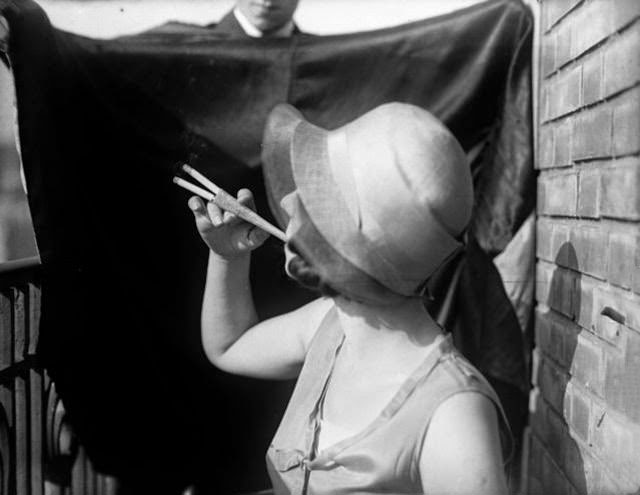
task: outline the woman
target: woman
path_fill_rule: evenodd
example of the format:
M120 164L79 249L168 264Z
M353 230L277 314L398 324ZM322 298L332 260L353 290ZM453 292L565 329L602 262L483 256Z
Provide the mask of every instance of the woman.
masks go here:
M496 395L477 370L461 357L422 305L427 280L438 267L461 248L460 239L470 217L473 198L471 180L464 153L452 134L432 114L412 105L392 103L377 108L333 132L311 125L292 106L280 105L270 115L263 144L267 184L274 202L280 201L281 213L287 220L286 270L293 278L320 291L324 296L293 312L258 323L248 280L250 252L263 242L266 234L194 196L189 201L200 235L211 250L202 313L203 347L212 363L227 372L262 378L299 378L284 417L266 456L275 494L418 493L459 493L496 495L506 493L499 431L507 429ZM238 200L251 206L251 192L240 190Z

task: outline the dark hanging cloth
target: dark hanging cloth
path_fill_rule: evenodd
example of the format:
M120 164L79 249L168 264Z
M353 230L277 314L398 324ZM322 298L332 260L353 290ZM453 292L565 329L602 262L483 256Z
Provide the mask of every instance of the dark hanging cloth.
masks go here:
M140 493L171 493L190 482L218 494L267 486L263 456L287 400L290 384L253 381L220 373L207 363L200 346L199 317L207 255L186 205L187 195L170 182L177 162L188 161L230 192L246 186L255 190L260 213L270 218L259 160L261 135L266 115L275 104L285 100L300 109L311 122L330 128L338 127L385 101L403 101L426 107L448 125L470 155L476 190L476 208L467 252L437 278L431 310L452 330L457 344L502 391L503 401L516 397L516 413L526 390L522 340L516 319L491 260L507 243L532 209L535 194L532 164L530 81L531 15L519 1L492 0L448 15L378 31L322 38L298 33L290 39L261 40L224 38L214 29L171 23L138 35L103 41L77 36L52 28L42 10L31 0L1 0L0 5L11 26L9 57L16 84L20 145L31 211L44 270L40 355L56 382L71 421L96 466L142 488ZM272 239L256 253L251 269L258 312L267 317L293 308L314 297L288 280L282 271L282 246Z

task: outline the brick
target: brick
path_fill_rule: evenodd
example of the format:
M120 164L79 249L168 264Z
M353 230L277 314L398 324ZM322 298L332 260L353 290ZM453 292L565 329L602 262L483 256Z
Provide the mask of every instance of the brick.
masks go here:
M627 314L629 310L634 311L625 302L626 298L622 297L618 291L605 287L598 287L593 290L593 299L592 322L591 328L594 333L617 348L622 349L624 344L624 333L623 325L629 321ZM615 319L602 313L604 309L612 310L620 317Z
M554 261L558 264L566 266L566 262L562 262L567 258L567 249L562 246L569 241L569 227L563 224L539 218L537 226L537 234L536 253L539 258L549 261Z
M558 267L553 273L550 281L548 297L546 304L550 307L564 315L569 319L573 318L574 289L577 275L571 271Z
M545 214L546 200L546 183L542 175L537 181L536 187L537 191L536 198L536 211L539 216Z
M542 4L543 12L544 26L545 30L548 30L570 11L580 0L557 0L552 2L545 2Z
M638 294L640 294L640 246L636 251L635 255L635 259L633 281L633 291Z
M632 86L640 80L640 58L638 54L640 47L640 23L635 23L630 29L625 32L617 39L606 47L604 58L605 96L609 96Z
M587 218L598 218L600 207L600 169L588 169L580 172L579 175L578 195L577 216Z
M535 276L536 290L535 297L538 302L546 305L548 303L550 290L550 286L553 270L552 265L547 263L538 263L536 266L536 278Z
M566 451L571 441L568 431L568 426L563 416L550 408L547 408L546 420L547 424L546 446L551 458L560 466L562 467L566 455Z
M539 133L539 137L538 141L539 145L539 156L537 161L537 165L539 169L549 168L554 166L554 127L551 125L541 126Z
M602 54L599 52L590 57L583 65L583 95L582 100L584 105L589 105L601 99L603 94L603 79L602 75L603 69L603 59Z
M565 369L569 369L569 363L565 358L564 350L565 346L564 342L566 334L572 330L571 322L556 315L550 311L545 312L539 311L536 314L536 345L539 350L547 356L551 357L559 366Z
M640 3L636 0L617 0L611 3L610 7L613 11L613 26L615 30L619 30L634 19L637 20L640 15Z
M617 156L640 152L640 88L637 89L625 95L620 99L615 104L613 117L613 153ZM640 42L638 48L639 53L638 58L640 61Z
M619 233L612 233L609 237L609 243L608 256L609 260L608 267L608 280L612 283L627 289L632 287L635 265L635 261L636 247L640 238L634 235Z
M560 415L564 415L565 409L565 393L569 377L566 373L561 370L547 359L541 358L538 367L538 374L535 378L542 396L554 411Z
M554 348L551 343L550 336L550 330L551 322L548 313L536 309L534 327L536 347L547 354L554 352Z
M556 52L555 67L557 68L565 65L571 61L571 51L572 31L572 27L571 23L564 23L559 26L556 37Z
M550 262L552 258L551 239L553 228L553 224L543 217L538 217L536 224L536 256Z
M563 342L561 362L564 370L569 371L572 367L575 356L576 343L581 331L582 331L579 326L571 322L567 322L563 323L559 321L555 323L554 330L563 332Z
M603 279L605 278L607 271L607 263L608 233L599 227L585 226L580 226L571 230L570 239L575 255L575 261L574 266L569 267L582 272Z
M572 165L571 154L571 145L573 124L571 119L568 119L556 127L555 131L554 148L554 155L553 162L556 167L567 166Z
M604 379L603 375L604 365L604 356L603 351L599 343L587 331L583 331L578 335L573 353L572 365L570 370L572 377L582 384L586 389L601 397L604 395Z
M640 220L640 159L637 157L630 157L614 161L615 167L608 168L602 170L601 181L601 197L600 210L601 216L620 219L633 220Z
M610 6L610 0L595 0L586 4L580 11L579 18L574 22L579 28L573 29L571 56L575 58L607 38L613 31L613 21Z
M581 105L582 67L577 66L549 80L549 118L556 118L565 115L578 109Z
M565 454L562 465L566 476L577 494L589 493L589 487L594 485L592 478L594 473L587 472L588 468L588 456L586 456L586 450L582 445L573 439L578 438L572 430L572 435L566 439Z
M605 384L605 399L610 406L624 415L636 424L640 423L640 334L627 330L625 348L623 352L612 351L607 353Z
M577 345L578 337L582 331L580 327L570 322L565 322L563 325L562 322L557 322L559 330L563 332L563 344L561 361L564 370L568 372L571 370L575 356L575 350Z
M628 328L640 333L640 298L637 297L628 292L624 292L618 296L617 294L616 302L620 305L621 311L624 315L625 319L624 324Z
M554 252L555 256L554 260L557 265L564 268L572 269L578 271L580 270L575 248L572 242L571 243L572 229L567 225L557 225L554 229L554 231L560 238L555 246ZM561 240L565 242L560 243Z
M596 287L596 281L588 277L581 277L576 283L573 305L574 307L574 317L577 324L582 328L592 331L594 331L593 326L594 291Z
M542 42L540 64L541 76L546 77L555 71L556 63L556 34L551 33L542 37Z
M548 455L543 456L542 464L543 476L542 480L544 488L543 489L545 494L567 494L569 489L569 484L564 474L551 459L552 458Z
M569 260L571 253L570 245L568 245L570 230L567 225L559 224L555 224L553 227L551 237L551 256L550 260L554 260L556 264L565 267L569 266Z
M587 159L605 157L611 156L612 131L612 108L607 105L601 105L586 110L577 116L573 133L572 152L572 156L573 160Z
M600 450L599 442L601 442L602 424L609 410L608 406L605 401L601 401L598 399L592 400L591 420L590 439L589 446L594 453L598 454Z
M545 84L543 84L540 90L540 97L539 110L540 114L539 118L542 123L547 122L550 118L549 97L550 91L549 87Z
M591 405L591 400L588 393L576 386L570 381L567 386L566 395L569 399L570 405L569 423L571 432L577 435L585 443L589 442L590 419Z
M542 189L542 198L539 197L539 206L544 214L563 216L575 216L577 207L577 173L565 173L541 177L539 181L539 185Z
M549 455L545 455L543 458L543 478L544 494L568 494L571 486L564 473L553 461Z
M544 449L539 439L535 435L531 435L529 443L528 460L528 473L529 478L526 482L528 489L527 493L531 495L545 495L542 484L543 474L542 461L545 454Z
M616 480L620 490L616 493L632 493L637 489L640 482L640 426L629 421L613 413L604 412L594 425L593 436L594 446L600 457L611 461L610 467L617 476ZM632 488L635 482L635 489Z
M608 472L609 468L608 464L614 464L614 459L604 463L586 451L581 451L579 461L581 473L582 488L578 492L582 494L607 495L618 495L622 493L627 493L617 482L612 479Z

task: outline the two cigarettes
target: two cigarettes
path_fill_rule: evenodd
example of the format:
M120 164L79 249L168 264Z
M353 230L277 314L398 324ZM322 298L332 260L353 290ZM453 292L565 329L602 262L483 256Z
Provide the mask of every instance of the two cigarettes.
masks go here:
M177 176L173 178L173 182L179 186L201 197L207 201L212 202L222 209L229 212L263 230L284 242L287 240L285 233L260 216L254 211L238 202L234 197L219 187L199 172L188 165L183 164L181 169L207 189L205 189L193 184Z

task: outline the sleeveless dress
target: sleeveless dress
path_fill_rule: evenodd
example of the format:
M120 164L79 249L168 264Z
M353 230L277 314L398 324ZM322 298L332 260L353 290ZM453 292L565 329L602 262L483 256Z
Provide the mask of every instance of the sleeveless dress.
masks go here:
M458 393L475 392L483 394L493 402L499 412L504 447L510 437L505 417L495 392L482 376L453 346L449 336L440 340L372 423L359 432L319 452L317 448L322 404L334 363L344 338L335 308L331 308L325 317L312 341L290 402L267 453L267 466L275 495L327 495L391 493L396 494L413 494L422 493L418 462L432 414L444 400Z

